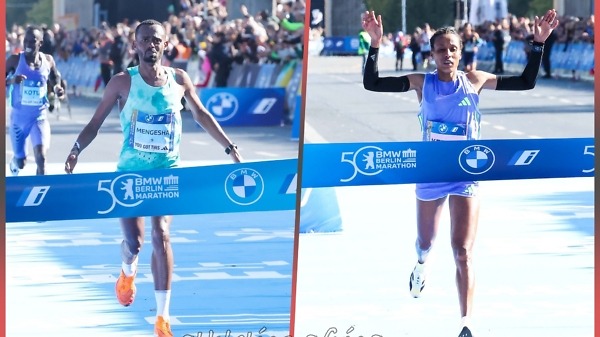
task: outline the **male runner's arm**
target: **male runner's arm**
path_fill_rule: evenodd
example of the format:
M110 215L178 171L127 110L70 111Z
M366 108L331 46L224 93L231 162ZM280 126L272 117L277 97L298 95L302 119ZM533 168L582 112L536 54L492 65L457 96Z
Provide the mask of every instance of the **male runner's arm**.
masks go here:
M58 97L62 97L64 93L65 88L62 87L61 75L56 66L53 56L48 54L44 54L46 57L50 65L50 74L49 78L52 80L54 93L55 92L56 93Z
M121 93L124 88L129 88L130 82L130 78L129 74L123 73L119 73L111 78L105 89L101 100L89 123L85 126L78 136L74 145L69 154L65 163L65 173L72 173L78 159L79 154L94 140L97 135L99 130L106 118L110 113L118 99L121 98Z
M227 136L216 120L202 104L195 90L195 88L188 74L184 71L176 68L177 82L184 87L184 96L190 107L194 120L199 123L207 133L226 149L229 149L229 154L234 162L241 162L242 158L237 149L237 147Z
M19 59L19 54L13 54L7 59L6 64L6 73L5 71L6 85L7 86L14 84L19 84L22 80L26 79L26 76L18 74L15 74L18 65Z

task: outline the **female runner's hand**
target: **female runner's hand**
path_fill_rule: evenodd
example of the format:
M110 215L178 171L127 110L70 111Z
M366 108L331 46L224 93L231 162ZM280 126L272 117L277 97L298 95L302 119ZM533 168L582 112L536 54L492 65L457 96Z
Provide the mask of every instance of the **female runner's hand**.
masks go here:
M557 14L555 9L549 9L546 13L541 19L536 16L534 21L534 25L533 29L534 37L533 39L535 42L544 43L553 30L558 26L559 22L557 18Z
M382 40L383 34L383 26L381 16L379 14L376 18L374 11L366 11L362 16L362 28L370 35L371 39L371 47L375 48L379 48L379 46Z

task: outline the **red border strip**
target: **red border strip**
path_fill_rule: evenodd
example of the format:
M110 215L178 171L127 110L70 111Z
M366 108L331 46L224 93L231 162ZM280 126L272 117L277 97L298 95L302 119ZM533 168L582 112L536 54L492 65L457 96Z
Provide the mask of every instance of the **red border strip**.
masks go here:
M298 268L298 257L299 247L301 202L302 196L301 192L302 180L302 164L304 140L305 111L306 103L306 89L308 62L308 54L310 35L310 24L311 0L305 0L305 13L303 39L303 60L301 91L301 104L299 141L296 198L295 226L292 279L291 303L290 314L290 336L295 336L295 321L297 288Z
M594 268L595 278L594 301L595 305L594 310L594 329L596 337L600 337L600 271L598 267L600 264L600 251L597 244L600 238L599 232L598 220L600 216L599 204L600 196L597 177L595 180L595 205L594 209L595 239L594 243L595 251ZM600 89L598 85L595 85L594 104L595 117L594 121L595 133L600 129L600 116L598 102L600 102ZM600 71L600 66L598 62L600 59L600 52L598 48L594 46L594 57L595 61L594 70L594 81L596 80ZM595 17L600 16L600 8L595 0L594 1L594 9ZM594 35L597 37L600 30L596 24L594 27ZM598 155L596 155L596 159L595 168L599 167L600 160ZM598 135L595 134L595 148L600 144L598 140Z
M0 336L6 336L6 258L6 236L5 207L0 207L0 222L2 226L0 229L0 310ZM5 8L5 14L0 15L0 36L6 36L6 0L0 0L0 8ZM6 97L6 90L3 89L6 87L5 76L0 76L0 97L0 101L5 101ZM2 56L0 59L0 69L2 69L2 74L5 74L6 66L6 59L5 50L0 52ZM6 125L6 104L1 104L2 113L0 113L0 125ZM5 179L4 176L0 179L0 193L5 196ZM6 137L1 137L0 145L2 149L6 149ZM5 167L5 156L4 154L0 160L1 167Z

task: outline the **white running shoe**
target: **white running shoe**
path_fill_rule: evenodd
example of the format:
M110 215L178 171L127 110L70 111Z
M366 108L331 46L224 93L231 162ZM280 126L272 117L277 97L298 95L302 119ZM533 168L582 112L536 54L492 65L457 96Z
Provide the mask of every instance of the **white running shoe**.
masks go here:
M17 159L13 157L9 164L9 168L12 175L13 176L18 176L20 170L17 164Z
M420 297L423 289L425 285L425 265L418 262L412 272L410 278L409 287L411 295L416 298Z

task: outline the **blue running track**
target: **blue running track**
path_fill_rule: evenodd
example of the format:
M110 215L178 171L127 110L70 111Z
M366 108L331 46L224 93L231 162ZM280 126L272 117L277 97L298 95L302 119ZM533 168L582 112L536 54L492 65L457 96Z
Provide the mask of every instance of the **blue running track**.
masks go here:
M59 221L35 223L10 223L6 224L7 252L7 335L13 337L40 334L47 336L152 336L156 308L150 266L151 243L149 219L146 219L145 243L142 249L136 282L138 290L135 302L129 307L119 306L114 294L114 285L120 271L120 251L121 233L118 219L98 219L93 220ZM174 336L209 336L212 330L215 336L240 335L287 336L289 332L293 251L294 210L252 213L175 216L171 230L171 238L175 259L170 312Z

